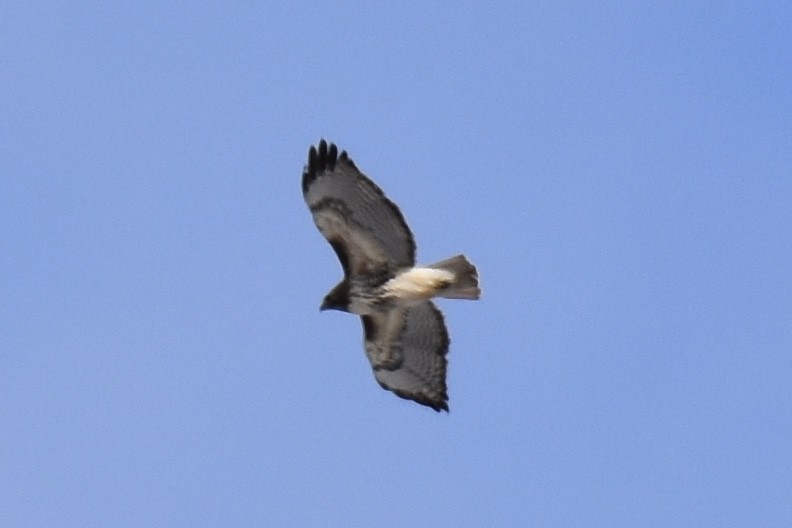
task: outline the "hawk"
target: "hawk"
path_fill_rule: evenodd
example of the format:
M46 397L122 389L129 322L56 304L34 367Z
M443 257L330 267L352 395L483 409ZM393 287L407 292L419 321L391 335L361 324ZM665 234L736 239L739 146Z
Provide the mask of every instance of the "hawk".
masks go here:
M317 227L336 253L343 269L344 277L323 299L321 310L334 309L359 315L362 321L365 351L378 383L398 396L432 408L436 411L448 410L446 373L449 339L443 315L430 299L434 297L475 300L480 296L477 270L462 254L421 268L414 265L416 248L414 238L399 209L378 186L358 169L344 150L339 154L336 145L321 140L317 147L311 146L302 176L302 192Z

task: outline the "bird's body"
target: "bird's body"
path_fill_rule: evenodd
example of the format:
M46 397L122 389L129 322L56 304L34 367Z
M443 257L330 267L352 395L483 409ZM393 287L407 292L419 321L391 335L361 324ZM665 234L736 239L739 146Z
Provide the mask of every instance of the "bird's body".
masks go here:
M477 270L462 254L427 266L415 267L415 241L398 207L386 197L380 188L360 172L344 151L339 155L336 147L322 140L317 147L311 147L302 179L303 194L317 226L336 252L344 270L344 279L325 296L321 308L338 310L360 315L364 329L365 350L380 385L398 395L438 410L447 410L446 368L449 339L442 315L430 299L437 297L474 300L480 297Z

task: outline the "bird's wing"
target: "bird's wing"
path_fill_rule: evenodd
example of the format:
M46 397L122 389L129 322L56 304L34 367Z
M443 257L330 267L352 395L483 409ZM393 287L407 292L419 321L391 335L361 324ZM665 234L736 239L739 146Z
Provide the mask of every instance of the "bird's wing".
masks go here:
M442 312L431 302L427 302L393 309L388 312L362 316L364 331L365 350L374 372L375 378L382 387L401 397L430 407L437 411L443 410L448 411L448 398L446 381L447 357L449 339Z
M312 146L309 151L308 161L302 176L302 192L318 228L334 249L344 269L346 277L376 274L415 265L415 242L412 234L397 206L385 196L382 190L359 170L345 152L338 153L337 147L322 140L317 147Z

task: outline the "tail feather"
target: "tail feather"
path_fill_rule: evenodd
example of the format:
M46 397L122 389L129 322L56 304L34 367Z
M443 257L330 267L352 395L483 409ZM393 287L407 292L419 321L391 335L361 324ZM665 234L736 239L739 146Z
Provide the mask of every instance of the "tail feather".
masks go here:
M452 283L437 292L436 295L445 298L475 300L479 299L481 292L479 285L478 275L476 267L468 261L464 255L460 255L429 265L428 268L444 270L454 274L454 279Z

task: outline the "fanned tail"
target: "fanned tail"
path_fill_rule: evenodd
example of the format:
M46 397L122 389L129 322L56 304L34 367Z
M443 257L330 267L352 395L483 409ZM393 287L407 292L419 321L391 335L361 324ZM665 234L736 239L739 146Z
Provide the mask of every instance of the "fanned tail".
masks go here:
M454 275L454 279L452 283L437 292L436 295L445 298L475 300L479 299L481 292L479 285L478 275L476 267L468 261L464 255L460 255L426 266L429 268L447 271Z

